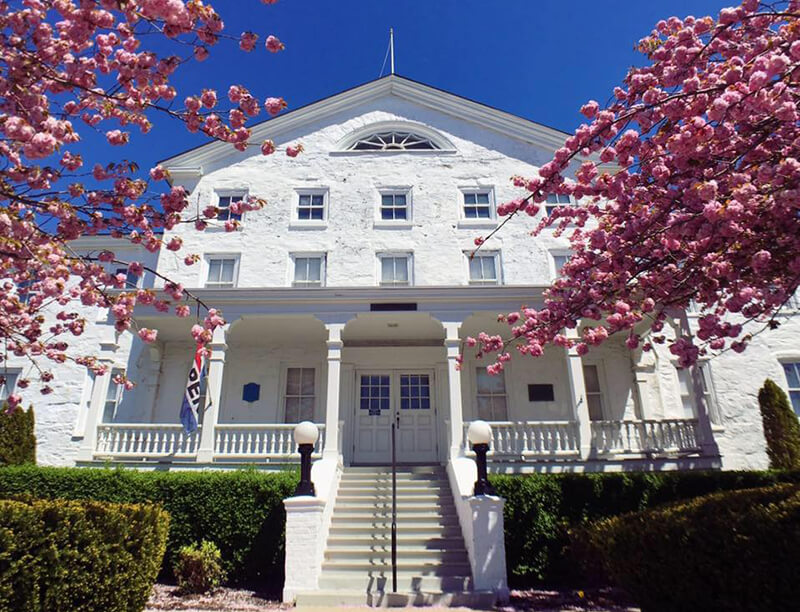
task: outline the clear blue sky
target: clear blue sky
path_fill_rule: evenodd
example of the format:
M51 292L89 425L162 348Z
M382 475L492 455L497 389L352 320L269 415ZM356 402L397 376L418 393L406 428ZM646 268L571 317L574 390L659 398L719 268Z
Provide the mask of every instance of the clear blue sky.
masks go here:
M186 65L177 81L181 97L205 87L216 88L223 99L229 83L242 83L261 99L271 95L285 97L291 110L378 77L387 47L389 27L395 27L396 73L565 131L571 131L582 121L577 109L589 98L604 102L631 64L642 62L634 46L660 19L675 15L716 15L721 7L735 4L735 0L396 0L282 0L269 7L256 0L212 0L231 35L250 29L262 35L258 49L247 55L230 41L215 46L208 61ZM158 120L152 134L143 137L134 128L132 146L110 149L115 158L135 159L144 170L159 160L206 141L201 134L190 134L174 120ZM108 160L108 149L89 135L83 157L89 162ZM262 42L270 32L286 43L286 50L276 55L265 51Z

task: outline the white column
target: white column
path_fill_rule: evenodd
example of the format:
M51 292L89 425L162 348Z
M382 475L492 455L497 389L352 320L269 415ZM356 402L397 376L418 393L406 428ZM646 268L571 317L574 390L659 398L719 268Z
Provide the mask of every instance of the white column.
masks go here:
M591 425L588 406L586 398L582 359L575 348L571 348L566 351L566 361L574 421L578 422L580 451L581 459L587 459L591 453L592 445ZM577 338L576 330L568 330L568 337Z
M197 462L209 462L213 461L216 427L218 422L221 400L224 369L227 346L225 340L229 324L215 329L212 341L208 346L211 351L208 368L206 392L206 405L204 409L202 425L200 431L200 444L197 455Z
M443 321L442 324L446 332L445 343L447 354L449 400L450 410L449 427L450 448L449 455L451 459L463 454L462 442L463 432L463 410L461 380L461 374L457 360L460 354L461 344L459 333L462 321L453 321L447 322Z
M327 383L325 429L325 446L323 450L323 457L339 457L341 450L339 438L339 413L341 377L341 358L343 343L340 337L346 323L326 323L325 326L328 332L327 349Z
M117 334L113 326L109 325L101 331L102 339L99 346L100 350L98 361L107 367L107 372L103 375L95 376L85 427L85 432L82 444L78 454L78 459L82 461L92 461L97 443L97 429L101 419L111 380L111 374L114 364L114 356L117 349Z

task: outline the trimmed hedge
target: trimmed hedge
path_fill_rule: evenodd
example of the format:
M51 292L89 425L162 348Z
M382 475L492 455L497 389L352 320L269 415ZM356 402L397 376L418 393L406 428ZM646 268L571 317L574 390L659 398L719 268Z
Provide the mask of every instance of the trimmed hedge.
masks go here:
M788 609L797 598L796 562L800 545L800 484L783 484L764 488L723 492L666 507L602 520L586 529L583 535L593 555L600 559L607 575L618 585L626 589L646 612L670 612L676 610L711 610L736 612Z
M34 411L32 406L26 411L21 405L11 408L5 402L0 410L0 466L11 465L36 464L36 440L34 430Z
M770 459L770 466L774 469L800 469L800 423L790 404L786 393L775 383L771 379L767 379L759 392L758 397L765 437L767 442L767 453Z
M0 497L25 493L44 498L88 499L129 503L160 502L171 517L166 556L162 568L161 578L170 579L175 555L180 547L204 540L212 541L220 548L225 568L232 582L268 586L281 585L283 580L283 539L285 516L282 500L291 494L298 480L296 471L268 472L252 470L219 471L151 472L119 469L67 468L21 466L0 469Z
M646 472L583 474L492 475L491 480L500 495L506 499L504 515L506 556L509 581L513 587L540 584L575 586L591 582L596 573L584 573L571 550L569 531L593 521L680 500L690 499L718 491L760 487L782 482L800 483L800 471L782 472L678 471L672 472Z
M165 550L169 516L163 509L152 505L128 505L83 501L21 499L17 500L0 500L0 609L30 612L49 612L59 610L75 612L131 612L143 610L157 576Z

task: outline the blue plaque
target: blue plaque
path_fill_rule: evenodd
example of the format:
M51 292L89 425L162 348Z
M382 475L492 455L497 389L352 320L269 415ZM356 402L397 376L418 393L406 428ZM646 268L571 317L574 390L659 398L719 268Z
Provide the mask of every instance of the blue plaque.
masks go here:
M254 402L259 400L260 394L260 385L256 383L251 382L244 385L243 387L242 400L246 402Z

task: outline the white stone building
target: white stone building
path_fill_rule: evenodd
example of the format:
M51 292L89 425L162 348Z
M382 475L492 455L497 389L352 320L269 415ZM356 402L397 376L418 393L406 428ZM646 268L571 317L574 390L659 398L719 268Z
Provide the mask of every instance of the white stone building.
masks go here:
M251 463L267 467L297 460L291 437L292 423L310 419L322 429L314 480L322 478L322 499L334 499L341 465L386 465L390 460L390 424L396 422L399 463L447 466L460 517L472 478L453 467L463 464L465 425L478 418L493 422L492 469L506 471L559 471L768 467L756 393L768 376L786 389L800 411L800 315L789 309L781 329L758 336L745 354L727 354L688 371L679 370L666 350L633 354L616 338L583 356L550 347L540 359L515 356L501 377L489 377L468 352L462 371L455 365L464 337L508 328L495 322L498 314L537 304L568 252L568 242L547 231L534 240L528 235L539 219L520 218L510 223L470 262L474 239L497 226L496 204L519 196L509 177L534 174L566 137L564 133L392 74L265 122L254 129L254 140L271 137L280 148L301 141L306 151L294 160L282 154L240 153L220 142L205 145L165 160L175 184L185 185L199 211L251 194L268 200L264 210L244 213L240 231L176 229L188 251L202 254L201 264L186 268L175 253L129 252L223 311L228 325L216 333L208 373L207 402L199 434L185 435L179 423L180 404L193 349L189 329L194 320L142 309L137 323L160 330L157 343L148 347L129 334L116 335L103 312L86 312L95 323L78 341L139 384L125 393L106 376L93 379L81 367L66 365L57 374L52 396L25 389L22 397L36 406L40 463L87 466L113 461L141 467L228 467ZM6 394L28 365L13 360L8 364ZM329 524L332 501L318 506L320 526ZM88 251L104 247L102 237L74 245ZM159 286L148 273L143 286ZM290 596L310 586L288 587ZM114 243L120 260L129 256Z

